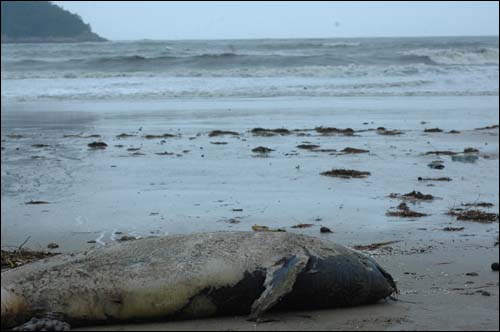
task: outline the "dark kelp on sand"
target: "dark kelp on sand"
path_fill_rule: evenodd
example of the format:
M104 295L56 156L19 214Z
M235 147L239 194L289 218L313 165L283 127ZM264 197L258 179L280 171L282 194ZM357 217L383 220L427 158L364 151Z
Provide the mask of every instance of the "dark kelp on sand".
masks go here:
M428 164L427 166L432 169L441 170L445 168L444 161L440 160L435 160Z
M402 131L398 130L389 130L383 127L378 127L377 130L377 134L385 136L393 136L402 135L403 133Z
M319 145L311 144L301 144L296 146L298 149L313 150L314 150L320 147Z
M108 145L104 142L93 142L88 144L88 147L92 149L103 149L107 148Z
M375 243L367 245L357 245L353 247L354 249L362 251L373 251L378 249L389 245L392 244L400 242L401 241L387 241L385 242Z
M443 130L439 128L427 128L429 129L425 129L424 132L429 133L439 133L443 132Z
M241 135L237 132L231 131L217 130L213 130L207 135L210 137L224 136L227 135L234 136L238 136Z
M152 134L144 135L143 137L146 139L159 139L164 138L162 139L168 138L172 138L177 137L177 135L165 133L166 134L162 134L156 135Z
M64 137L62 138L99 138L102 136L97 134L86 135L86 136L82 134L67 134L62 136Z
M15 250L1 250L1 270L10 269L42 259L53 256L57 255L57 253L53 253L40 251L35 251L23 248Z
M411 201L430 201L435 199L436 198L432 195L428 194L424 194L418 191L413 191L403 195L395 193L391 193L389 196L390 198L406 200Z
M37 205L46 204L50 204L49 202L40 200L31 200L27 202L24 203L27 205Z
M291 227L291 228L298 229L305 228L309 228L315 226L314 224L308 224L300 223L302 224L298 224Z
M117 134L116 138L121 139L131 137L138 136L134 134L122 133L118 135Z
M418 218L428 216L428 214L421 213L414 211L411 210L406 203L402 202L404 203L399 204L397 208L397 211L389 211L385 214L388 216L394 217L411 218Z
M452 179L448 177L439 177L435 178L425 177L418 177L418 181L441 181L448 182L452 181Z
M457 220L462 221L470 221L482 223L491 223L499 221L499 215L494 213L490 213L479 210L473 210L456 208L454 209L450 209L447 214L453 216L455 216Z
M266 226L255 225L251 227L254 232L286 232L286 230L280 228L276 229L273 229Z
M485 202L475 202L471 203L462 203L462 206L469 207L477 207L490 208L494 206L494 204L493 203Z
M479 128L474 129L476 130L485 130L498 129L499 127L498 123L497 125L493 125Z
M315 130L318 133L322 135L328 136L329 135L336 135L353 136L355 132L352 128L347 128L343 129L332 127L316 127Z
M369 172L345 169L334 169L320 173L320 175L332 177L347 178L345 179L352 178L365 178L371 175L371 173Z
M266 154L271 152L275 150L266 147L260 146L259 147L253 148L252 151L253 152L255 153Z
M453 232L457 231L461 231L464 230L464 227L453 227L449 226L444 228L443 227L443 231Z
M268 129L262 128L253 128L250 132L255 136L262 136L267 137L276 136L278 135L283 136L292 134L293 133L289 130L285 128Z
M371 151L367 150L361 149L349 147L347 147L340 151L343 154L357 154L368 153Z

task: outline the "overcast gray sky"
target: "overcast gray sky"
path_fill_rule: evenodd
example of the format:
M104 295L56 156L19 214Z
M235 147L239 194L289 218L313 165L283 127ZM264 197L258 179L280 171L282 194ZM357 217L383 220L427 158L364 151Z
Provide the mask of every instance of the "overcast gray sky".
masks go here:
M167 2L145 1L52 1L64 8L81 15L85 22L90 23L94 31L106 38L114 40L151 39L221 39L244 38L310 38L347 37L480 35L498 35L499 27L499 6L497 1L434 2L316 2L312 1L296 2L250 2L201 2L175 1Z

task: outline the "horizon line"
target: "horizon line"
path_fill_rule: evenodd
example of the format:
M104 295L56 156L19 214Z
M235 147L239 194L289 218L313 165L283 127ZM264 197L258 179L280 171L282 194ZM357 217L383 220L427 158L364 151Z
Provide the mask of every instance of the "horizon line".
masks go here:
M152 38L124 39L114 39L103 37L109 41L113 42L134 41L194 41L209 40L218 41L241 40L293 40L308 39L312 40L317 39L363 39L392 38L454 38L467 37L469 38L480 37L499 38L499 35L437 35L433 36L425 35L410 35L406 36L373 36L355 37L351 36L341 37L265 37L233 38L235 37L227 38L157 38Z

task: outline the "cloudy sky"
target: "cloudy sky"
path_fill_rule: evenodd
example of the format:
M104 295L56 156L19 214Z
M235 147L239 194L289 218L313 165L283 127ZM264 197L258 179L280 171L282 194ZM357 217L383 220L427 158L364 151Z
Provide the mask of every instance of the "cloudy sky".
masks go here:
M53 1L57 4L82 16L85 22L90 23L94 31L106 38L114 40L151 39L221 39L244 38L313 38L346 37L419 36L480 35L498 35L499 27L499 6L497 1L433 2L392 2L388 1L372 2L316 2L312 1L296 2L281 2L275 1L257 2L225 2L221 1L207 2L172 1L168 2L144 1L125 1L121 2L107 1Z

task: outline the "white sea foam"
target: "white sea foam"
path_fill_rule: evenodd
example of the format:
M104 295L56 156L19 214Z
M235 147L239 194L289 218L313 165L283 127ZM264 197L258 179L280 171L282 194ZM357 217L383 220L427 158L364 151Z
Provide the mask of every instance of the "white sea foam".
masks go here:
M21 101L44 100L172 99L181 98L256 98L298 96L320 97L331 96L479 95L496 95L499 89L499 63L498 38L454 38L344 39L205 41L181 41L177 42L157 41L115 42L103 44L97 49L92 45L2 45L2 99Z
M428 57L437 64L452 65L499 65L499 48L481 48L474 50L446 49L436 49L422 48L418 49L401 52L401 54L406 55L424 56Z

